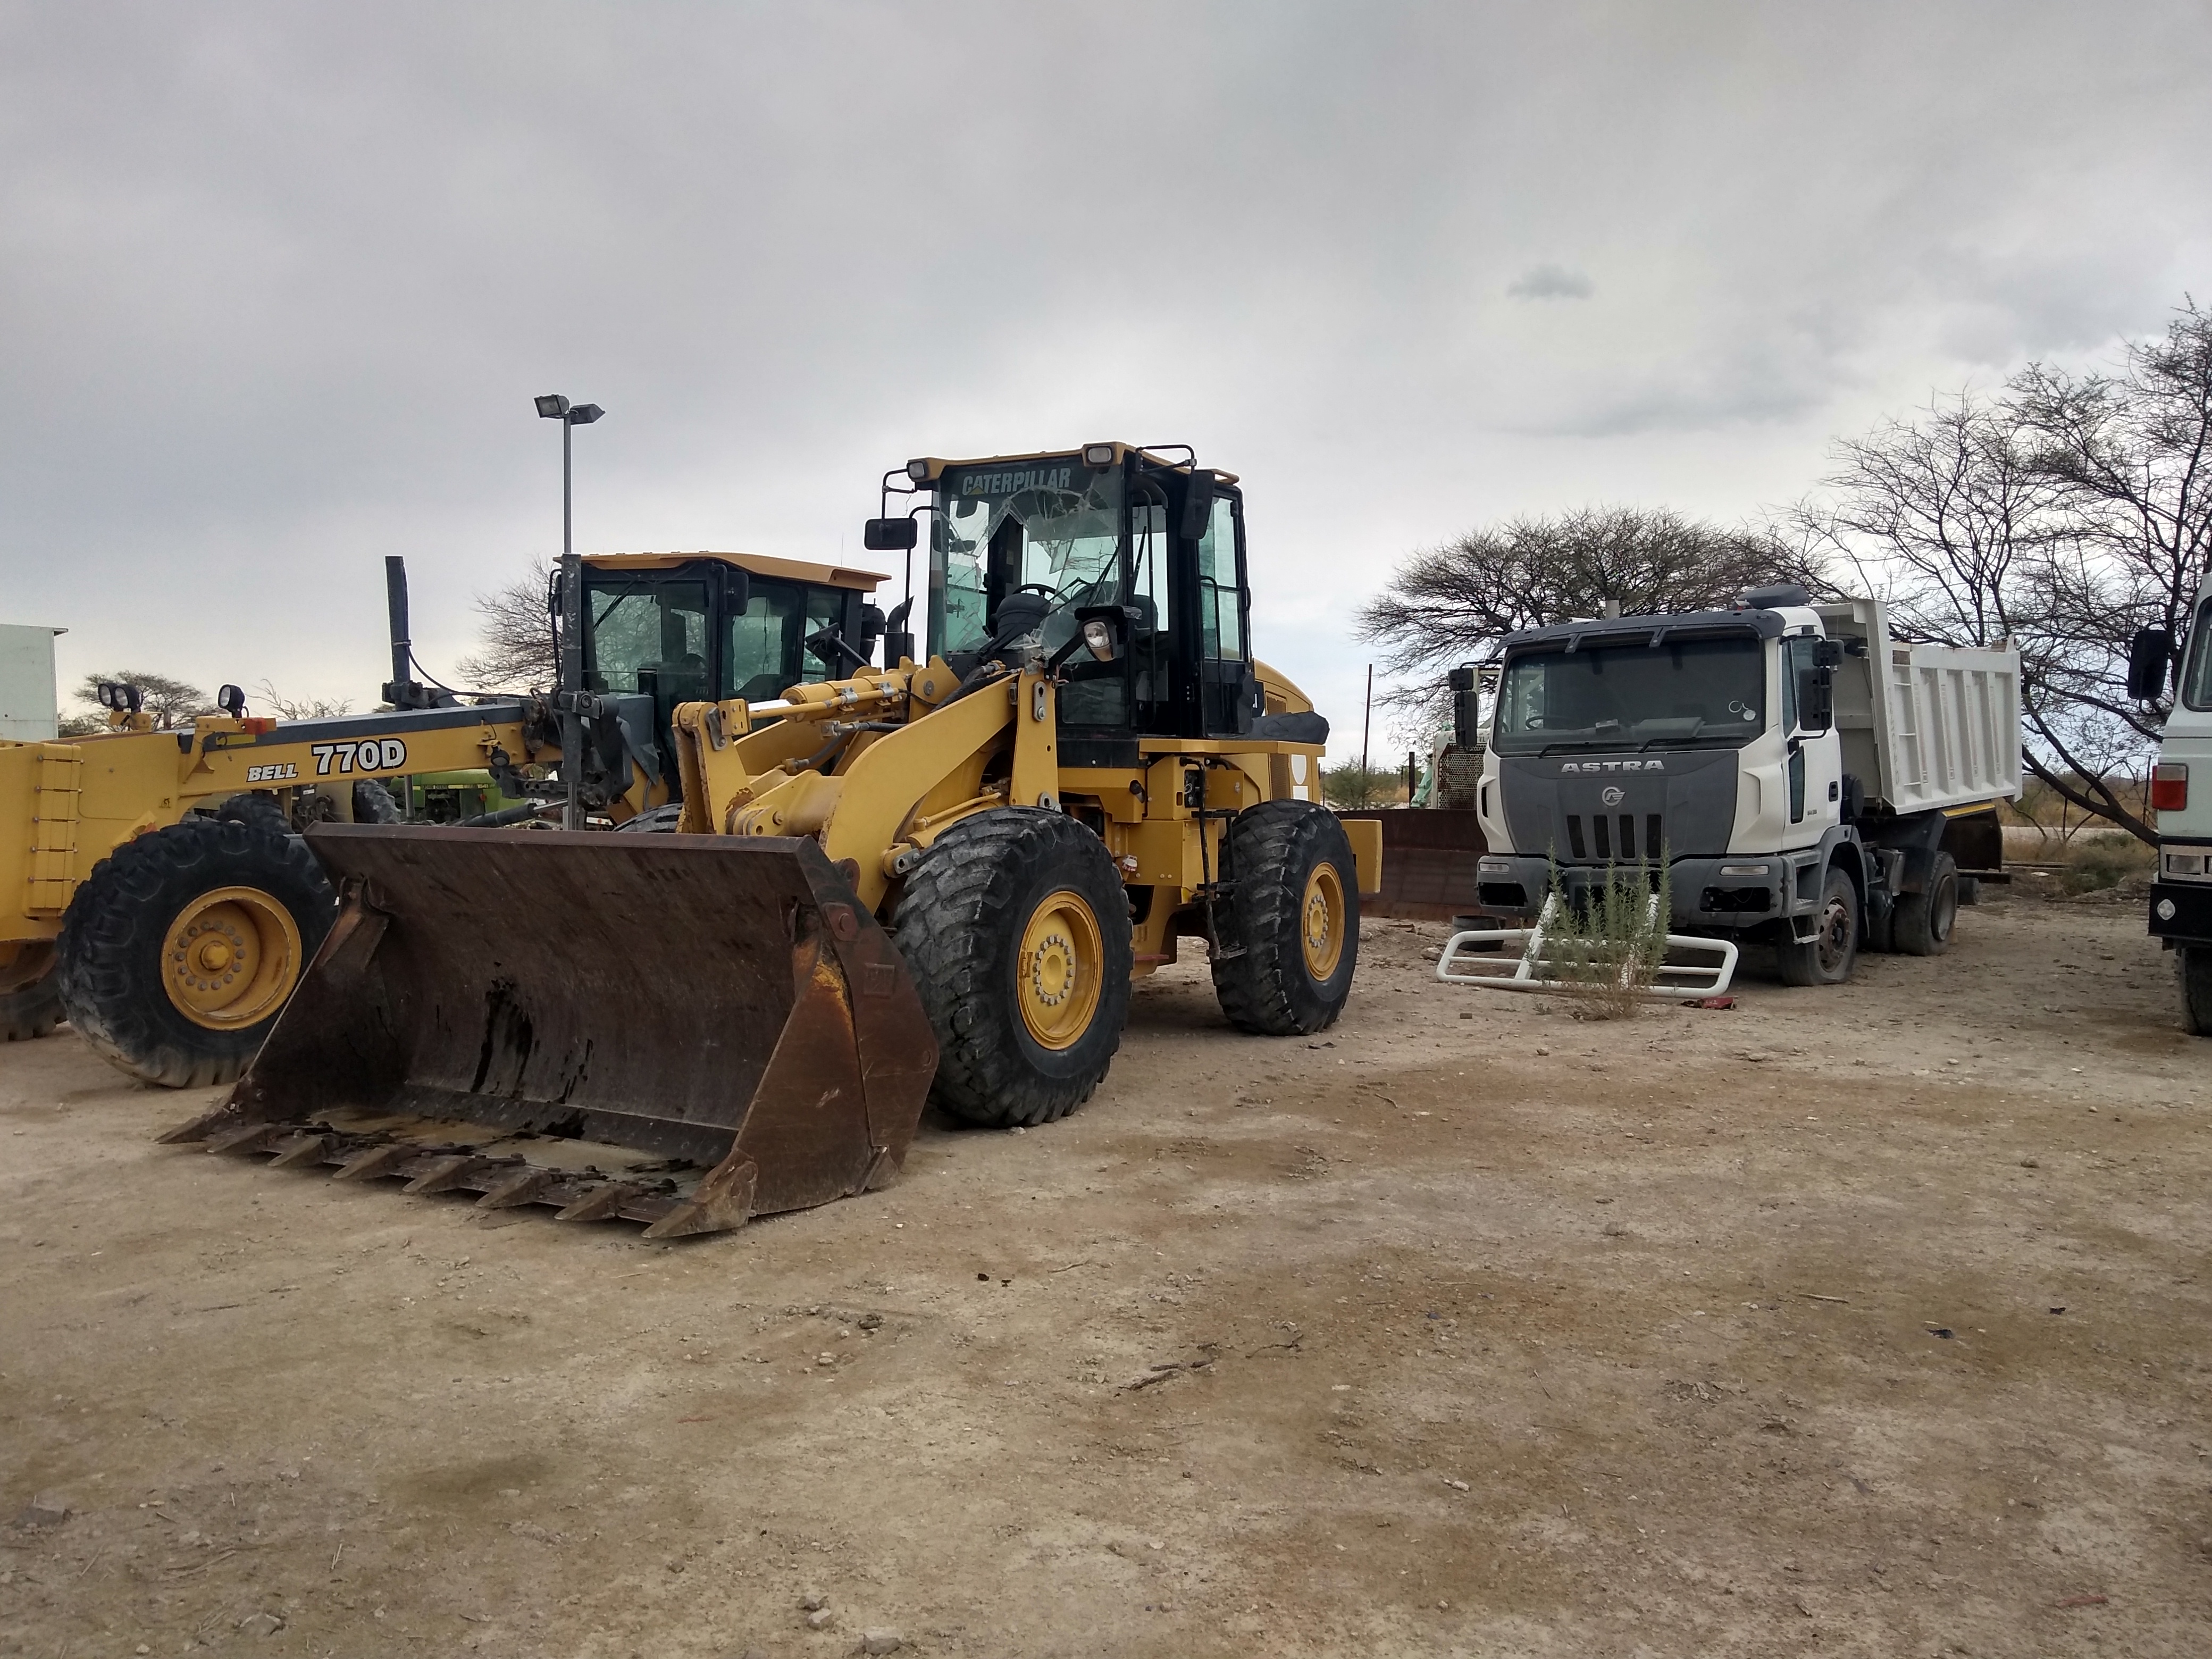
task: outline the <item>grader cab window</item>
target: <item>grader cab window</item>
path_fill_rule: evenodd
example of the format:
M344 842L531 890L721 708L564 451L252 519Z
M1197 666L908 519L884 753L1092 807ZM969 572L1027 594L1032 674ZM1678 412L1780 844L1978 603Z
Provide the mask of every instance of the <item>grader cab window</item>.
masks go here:
M609 694L648 692L669 704L709 697L710 601L707 582L696 580L654 580L640 577L588 589L590 612L587 648L592 689Z
M840 590L755 579L746 611L730 617L721 696L756 702L772 700L793 684L813 684L832 677L832 671L804 647L805 640L824 629L843 627L846 595ZM849 662L841 662L839 672L847 671Z

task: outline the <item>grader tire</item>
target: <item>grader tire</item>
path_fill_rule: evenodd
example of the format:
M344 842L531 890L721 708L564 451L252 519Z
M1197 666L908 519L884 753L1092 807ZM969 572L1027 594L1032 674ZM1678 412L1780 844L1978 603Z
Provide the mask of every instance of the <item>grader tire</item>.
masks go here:
M2183 1028L2190 1036L2212 1036L2212 948L2203 945L2179 945L2174 952Z
M892 933L910 969L940 1049L932 1100L957 1118L990 1127L1031 1126L1054 1121L1088 1099L1106 1073L1118 1045L1129 1005L1133 945L1127 900L1111 857L1098 837L1070 817L1037 809L1010 808L981 813L952 827L936 841L908 877L894 911Z
M1358 882L1350 842L1334 814L1312 803L1278 799L1241 812L1230 827L1227 865L1233 884L1228 907L1234 921L1234 939L1223 941L1229 951L1241 941L1243 951L1218 958L1212 964L1213 982L1224 1014L1241 1030L1268 1036L1309 1035L1326 1029L1336 1021L1350 994L1358 946Z
M373 779L357 781L353 786L351 799L354 823L363 823L396 824L404 822L404 814L398 802L383 781Z
M8 989L0 989L0 1042L33 1040L49 1034L63 1018L58 991L58 972L50 957L43 972L37 977ZM27 947L47 955L50 947L40 945Z
M335 918L336 898L321 867L303 841L252 823L189 818L119 845L79 887L64 915L57 969L60 1003L72 1026L105 1058L143 1081L170 1087L204 1086L233 1080L252 1058Z
M290 833L293 826L281 803L272 795L242 792L227 798L204 815L222 822L240 823L262 828L276 834Z
M615 826L615 833L647 834L676 833L684 809L680 800L646 810Z

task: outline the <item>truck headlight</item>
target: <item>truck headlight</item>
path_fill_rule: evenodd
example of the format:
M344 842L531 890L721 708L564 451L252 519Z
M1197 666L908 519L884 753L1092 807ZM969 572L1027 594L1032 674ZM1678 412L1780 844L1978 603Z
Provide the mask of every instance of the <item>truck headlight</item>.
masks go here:
M2170 922L2175 919L2178 908L2171 898L2161 898L2155 903L2154 909L2159 921Z

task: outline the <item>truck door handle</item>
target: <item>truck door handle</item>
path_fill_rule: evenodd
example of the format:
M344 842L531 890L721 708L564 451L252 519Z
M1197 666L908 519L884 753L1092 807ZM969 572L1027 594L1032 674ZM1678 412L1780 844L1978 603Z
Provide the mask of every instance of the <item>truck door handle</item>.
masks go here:
M1838 781L1832 781L1827 784L1827 799L1831 802L1839 801L1840 787Z

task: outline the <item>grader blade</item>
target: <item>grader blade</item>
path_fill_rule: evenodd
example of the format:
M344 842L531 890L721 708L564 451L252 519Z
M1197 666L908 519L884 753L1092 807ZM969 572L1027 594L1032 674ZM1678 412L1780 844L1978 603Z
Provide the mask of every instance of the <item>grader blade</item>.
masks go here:
M548 1205L562 1218L641 1220L650 1238L720 1231L886 1183L910 1146L936 1066L936 1044L912 981L893 944L811 840L548 832L495 836L469 830L354 824L317 827L308 841L345 896L341 915L256 1059L216 1109L162 1138L237 1155L332 1167L340 1179L400 1178L411 1192L477 1192L480 1208Z

